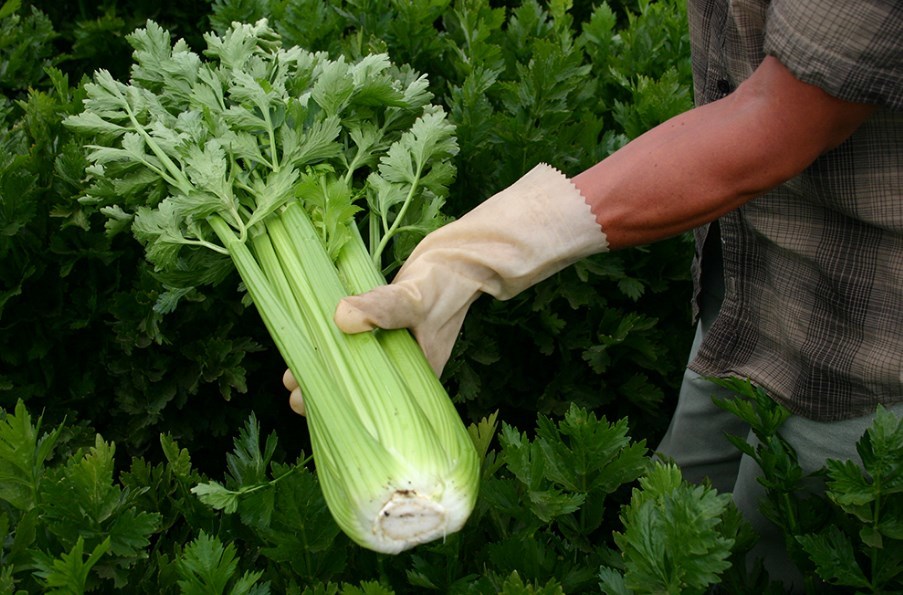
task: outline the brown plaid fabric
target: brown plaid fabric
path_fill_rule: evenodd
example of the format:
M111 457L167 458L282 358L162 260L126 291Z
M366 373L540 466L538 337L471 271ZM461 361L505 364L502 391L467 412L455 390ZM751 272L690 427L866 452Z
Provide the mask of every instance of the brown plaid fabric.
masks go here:
M799 78L846 100L877 104L882 107L845 143L820 157L799 176L719 220L724 266L725 300L691 368L701 375L734 375L750 378L795 413L821 422L849 418L872 412L877 404L903 401L903 3L898 0L689 0L696 98L699 104L723 97L750 75L766 54L774 55ZM697 288L707 227L697 230L697 260L694 265Z

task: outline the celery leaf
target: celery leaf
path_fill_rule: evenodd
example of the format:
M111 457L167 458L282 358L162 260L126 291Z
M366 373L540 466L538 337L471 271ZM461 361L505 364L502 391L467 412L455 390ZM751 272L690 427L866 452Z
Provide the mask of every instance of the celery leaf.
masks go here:
M12 414L4 412L0 416L0 498L21 511L28 511L36 505L38 492L45 472L44 464L51 456L62 431L63 426L58 427L48 434L40 434L40 419L34 424L23 402L19 399Z
M183 594L190 595L200 595L210 593L229 593L237 595L269 593L269 582L259 583L264 571L248 571L239 575L239 557L234 543L224 545L220 539L202 531L184 550L177 564L179 575L178 584Z

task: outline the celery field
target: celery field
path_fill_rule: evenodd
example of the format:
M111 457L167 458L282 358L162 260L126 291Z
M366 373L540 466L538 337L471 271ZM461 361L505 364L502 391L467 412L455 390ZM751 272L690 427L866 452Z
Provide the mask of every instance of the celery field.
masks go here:
M652 457L670 419L694 330L690 313L692 240L686 237L586 259L506 302L484 297L474 303L443 375L437 380L407 330L345 336L330 321L337 300L389 281L422 236L468 211L542 161L574 176L650 128L693 106L685 1L679 0L540 1L438 0L252 0L63 2L0 0L0 532L0 593L392 594L415 593L781 593L780 587L747 554L758 539L723 492L685 482L677 468ZM859 444L860 461L831 461L821 472L825 494L806 493L795 454L777 432L787 413L746 381L727 381L738 396L722 405L749 422L760 443L737 442L766 470L768 518L781 527L810 594L903 592L903 422L883 410ZM293 414L281 378L288 365L302 384L308 416Z

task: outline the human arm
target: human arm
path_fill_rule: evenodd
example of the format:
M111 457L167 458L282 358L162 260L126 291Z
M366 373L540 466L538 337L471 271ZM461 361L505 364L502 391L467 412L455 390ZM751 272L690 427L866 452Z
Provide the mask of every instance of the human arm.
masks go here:
M653 243L711 221L802 172L818 156L843 142L876 109L872 105L853 103L834 98L817 87L797 80L776 58L769 56L731 95L679 115L641 135L614 154L573 178L607 236L612 249Z

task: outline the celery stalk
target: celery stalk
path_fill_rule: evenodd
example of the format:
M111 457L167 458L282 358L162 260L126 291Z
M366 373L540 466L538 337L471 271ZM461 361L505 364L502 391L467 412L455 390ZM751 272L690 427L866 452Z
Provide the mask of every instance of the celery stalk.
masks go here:
M322 340L332 354L345 352L357 378L368 385L349 394L342 415L355 418L371 431L373 453L379 454L361 474L367 476L371 490L361 499L362 490L346 487L350 480L347 460L332 460L324 467L315 446L314 455L328 503L343 529L361 544L379 551L392 553L459 531L474 505L480 464L471 440L452 403L408 331L399 330L347 336L328 324ZM322 251L313 259L314 245L302 245L316 234L302 210L290 204L279 218L267 224L284 270L303 269L305 273L294 276L297 295L319 300L322 313L330 320L338 300L346 294L339 280L341 272L353 292L384 282L359 237L347 243L335 268ZM320 397L302 383L312 437L317 435L317 425L325 415L318 410ZM337 453L360 450L354 443L345 447L335 444L326 452ZM343 434L335 432L335 422L330 422L328 435L354 436L350 430ZM303 286L312 279L317 283L319 292ZM324 286L339 287L338 292L324 291ZM302 380L305 370L292 370ZM301 261L291 264L298 254L305 254ZM326 397L334 401L345 396Z

